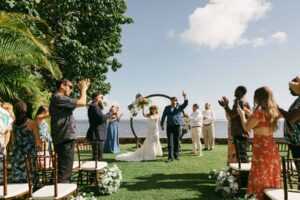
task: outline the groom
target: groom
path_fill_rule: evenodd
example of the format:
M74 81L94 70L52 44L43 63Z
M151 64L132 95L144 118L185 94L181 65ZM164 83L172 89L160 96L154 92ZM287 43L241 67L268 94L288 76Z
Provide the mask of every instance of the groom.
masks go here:
M181 125L183 125L182 113L188 104L186 93L182 92L182 94L184 98L184 103L181 105L178 104L178 100L176 97L172 97L171 100L171 105L165 107L162 117L161 122L161 129L164 130L164 123L166 116L167 118L167 130L168 150L168 160L165 162L172 162L174 158L179 161L179 148L178 150L180 131Z

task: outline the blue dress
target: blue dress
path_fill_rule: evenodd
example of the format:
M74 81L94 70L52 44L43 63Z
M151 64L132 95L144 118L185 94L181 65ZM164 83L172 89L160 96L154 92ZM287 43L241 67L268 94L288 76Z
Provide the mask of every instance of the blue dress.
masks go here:
M114 121L109 123L108 125L107 134L107 138L105 142L104 151L104 153L118 153L120 151L119 146L118 126L118 120L116 120Z
M32 131L28 130L26 126L27 124L21 127L14 127L13 129L14 139L15 141L13 149L12 170L12 176L13 182L18 183L26 183L27 181L26 169L24 157L27 153L29 157L33 157L37 155L34 138Z

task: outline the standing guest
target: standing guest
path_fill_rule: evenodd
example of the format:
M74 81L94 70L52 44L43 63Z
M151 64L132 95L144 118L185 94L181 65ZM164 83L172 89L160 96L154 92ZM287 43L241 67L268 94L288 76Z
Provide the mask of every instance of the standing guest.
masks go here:
M248 194L253 193L259 200L263 200L264 189L269 188L281 188L281 181L280 177L281 173L281 167L279 152L276 146L276 143L273 137L273 133L278 129L278 121L280 114L272 92L268 87L261 87L256 90L254 94L254 109L253 113L248 120L246 119L245 112L239 105L237 111L241 119L242 125L244 129L248 132L252 129L254 134L253 143L253 155L249 177L247 189Z
M30 105L24 101L20 100L15 104L14 108L15 120L13 126L14 145L13 149L12 170L12 176L13 182L20 183L26 183L27 179L25 167L25 162L24 157L27 153L31 158L37 155L36 145L38 148L42 148L42 142L40 139L37 124L29 117L33 115L30 112Z
M171 105L165 107L160 124L161 125L161 129L164 130L164 122L167 116L167 130L168 150L168 160L165 162L172 162L173 160L174 159L179 160L179 136L181 127L184 123L183 124L182 113L184 109L185 109L188 104L188 100L186 94L187 93L182 92L182 94L184 98L184 103L181 105L178 104L178 100L176 97L172 97L171 100Z
M193 108L193 111L189 117L190 124L191 128L191 133L192 139L193 149L192 153L198 156L202 156L201 139L200 141L201 135L203 122L203 118L202 114L199 110L199 106L198 104L194 104L192 110Z
M6 148L10 140L10 137L12 128L11 124L13 121L14 120L13 107L10 103L3 103L0 107L1 126L0 133L0 184L3 184L3 155L7 154L6 153Z
M51 155L51 144L52 140L51 136L49 132L48 123L47 125L46 119L49 118L49 111L47 106L43 105L41 105L38 109L37 111L34 119L37 124L39 128L39 132L41 140L47 143L48 150Z
M109 118L108 125L107 138L105 142L104 149L104 153L119 153L120 150L119 145L119 141L118 126L120 119L123 115L118 113L113 115ZM113 106L110 110L111 113L112 111ZM117 108L118 110L118 107Z
M235 91L235 98L234 103L232 109L229 108L229 101L227 97L223 96L221 101L219 99L219 104L225 109L226 113L230 119L231 124L230 125L231 129L231 133L233 137L235 146L237 159L238 159L243 163L248 163L247 148L248 141L249 137L248 132L244 130L242 124L241 119L237 111L238 103L241 107L249 109L250 111L250 107L245 97L247 90L244 86L238 86Z
M289 145L293 158L300 158L300 94L297 94L295 88L291 87L289 88L292 95L297 97L296 99L291 105L288 111L283 110L285 109L279 108L280 112L285 119L284 126L284 134L285 140ZM300 163L296 162L296 167L297 165L298 170L300 170ZM298 78L296 78L291 81L296 83L297 79Z
M210 104L208 103L205 104L205 109L202 113L203 117L203 133L205 146L204 150L210 150L214 149L215 137L214 139L215 135L214 126L215 116L214 112L210 110Z
M85 79L79 82L78 87L80 91L80 99L73 99L69 97L72 91L73 86L72 82L67 79L59 79L56 83L57 92L53 94L51 99L50 106L49 110L51 118L51 134L55 152L57 153L58 159L58 179L59 183L66 183L70 182L71 177L74 158L74 150L76 137L75 122L73 112L76 107L82 107L86 105L86 92L90 85L90 79Z
M88 117L90 126L87 132L86 139L90 140L91 141L98 141L98 146L97 148L96 143L92 143L93 155L93 159L96 160L103 160L103 153L104 143L107 137L107 125L106 121L112 116L117 114L118 110L118 106L112 106L112 107L108 113L104 114L103 111L104 106L103 105L103 97L104 96L99 93L93 93L92 96L92 102L89 106L88 111ZM98 153L96 150L98 149Z

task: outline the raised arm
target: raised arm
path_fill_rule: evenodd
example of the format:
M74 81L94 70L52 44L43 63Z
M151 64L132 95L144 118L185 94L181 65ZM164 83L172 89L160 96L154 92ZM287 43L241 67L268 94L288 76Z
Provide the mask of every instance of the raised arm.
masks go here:
M256 127L259 122L259 119L258 119L254 117L250 117L247 121L245 114L245 113L239 106L237 109L237 113L238 113L241 119L241 121L243 128L246 132L248 132L252 129Z
M80 96L76 103L76 107L82 107L86 106L86 101L87 97L86 92L90 85L90 79L84 79L79 82L78 87L80 91Z
M144 117L148 117L148 114L145 114L144 107L143 105L142 109L142 113Z
M290 111L285 111L284 109L280 108L278 108L280 112L283 117L284 118L288 121L293 122L300 120L300 109L296 109L292 111L288 112Z

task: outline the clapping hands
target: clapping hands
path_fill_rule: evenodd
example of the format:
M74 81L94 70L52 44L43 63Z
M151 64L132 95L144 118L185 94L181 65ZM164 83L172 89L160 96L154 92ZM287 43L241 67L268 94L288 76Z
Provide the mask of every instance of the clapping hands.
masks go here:
M223 96L221 100L218 100L219 105L223 107L224 107L228 106L229 102L228 98L224 96Z
M88 78L81 80L77 85L78 89L81 90L87 90L89 88L90 84L91 83L89 78Z

